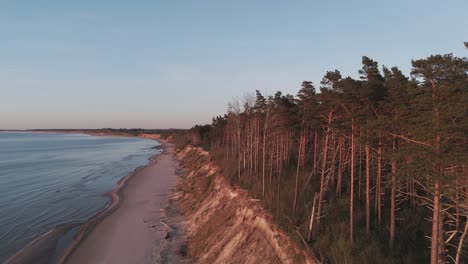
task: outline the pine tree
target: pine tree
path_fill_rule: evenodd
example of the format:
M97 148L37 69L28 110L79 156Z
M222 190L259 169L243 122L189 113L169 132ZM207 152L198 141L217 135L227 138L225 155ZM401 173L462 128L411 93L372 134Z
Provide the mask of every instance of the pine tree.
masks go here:
M452 184L452 180L443 170L453 164L460 164L460 153L449 150L457 147L458 143L456 130L452 124L458 121L466 110L466 101L460 99L465 98L466 88L462 84L467 81L468 63L467 59L455 58L452 54L431 56L420 60L412 61L413 66L412 75L418 79L420 92L418 96L418 102L423 104L420 108L418 127L414 128L414 135L418 138L418 142L428 142L426 148L419 150L420 164L432 165L430 170L419 167L418 173L424 173L430 185L427 190L433 195L432 212L431 264L437 264L445 261L445 252L444 221L446 217L441 199L446 187Z
M306 150L307 140L309 136L310 131L316 131L319 125L318 110L318 104L316 96L315 88L312 83L313 82L304 81L301 88L298 93L296 102L298 107L298 113L300 121L299 144L297 157L295 187L293 205L293 212L295 212L297 204L299 188L299 175L301 168L305 165L306 155Z
M254 197L260 197L278 222L295 229L300 236L306 235L308 243L317 249L323 261L346 261L358 263L388 257L389 262L420 262L430 258L432 263L442 263L451 259L457 264L468 261L468 257L465 253L468 236L468 139L468 60L448 55L431 56L425 59L413 61L412 79L408 79L397 67L378 69L378 63L367 57L363 57L360 80L342 76L338 70L327 72L321 82L320 93L316 93L312 82L304 81L296 97L279 92L266 98L257 90L254 96L232 101L226 115L213 118L211 126L196 126L188 132L195 143L210 147L231 182L248 189ZM378 235L388 233L390 251L371 234ZM335 257L333 252L353 252L354 249L372 253ZM419 241L431 234L431 250L421 249ZM432 225L419 224L431 215ZM371 226L371 212L375 212L376 225ZM396 224L396 213L401 214L401 224ZM358 201L361 193L366 195L363 204ZM361 192L361 181L365 183L365 192ZM350 240L341 240L348 235ZM346 227L349 220L349 234ZM367 240L360 235L367 234Z
M389 239L389 244L392 249L394 245L396 229L395 227L397 180L397 175L398 165L401 160L400 153L398 150L400 140L394 135L403 134L405 120L409 113L409 106L410 108L408 93L409 84L408 80L398 68L394 67L390 70L385 67L383 69L385 80L385 85L388 93L383 104L384 115L385 121L381 124L384 130L391 139L391 143L386 151L388 155L387 159L390 160L391 166L390 179L390 216Z

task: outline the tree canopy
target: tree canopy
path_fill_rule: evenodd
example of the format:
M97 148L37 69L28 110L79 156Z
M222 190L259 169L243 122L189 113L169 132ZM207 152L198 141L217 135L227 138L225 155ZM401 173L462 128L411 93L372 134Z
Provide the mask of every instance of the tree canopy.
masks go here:
M250 191L251 195L260 199L284 228L298 234L314 251L324 263L374 263L377 259L384 263L447 263L468 263L467 251L468 215L468 141L468 59L445 54L412 61L411 77L405 76L399 68L379 66L378 62L366 56L362 57L362 68L358 70L359 79L342 76L339 70L326 71L318 89L311 81L303 81L296 96L284 95L280 90L271 96L265 96L259 91L243 102L236 100L232 102L226 115L214 118L211 125L193 127L191 131L202 139L193 142L208 145L227 178Z

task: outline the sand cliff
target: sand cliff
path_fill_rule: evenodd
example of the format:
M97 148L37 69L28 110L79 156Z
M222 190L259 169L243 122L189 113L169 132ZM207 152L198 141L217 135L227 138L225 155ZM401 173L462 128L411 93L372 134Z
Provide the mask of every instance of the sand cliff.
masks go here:
M226 180L219 173L219 169L210 162L211 158L210 154L200 148L189 146L178 152L176 156L185 172L177 193L177 198L187 220L186 231L189 238L188 252L191 257L199 263L319 263L309 250L298 242L292 239L276 225L272 223L271 218L261 206L257 200L250 199L247 193L239 188L230 186Z

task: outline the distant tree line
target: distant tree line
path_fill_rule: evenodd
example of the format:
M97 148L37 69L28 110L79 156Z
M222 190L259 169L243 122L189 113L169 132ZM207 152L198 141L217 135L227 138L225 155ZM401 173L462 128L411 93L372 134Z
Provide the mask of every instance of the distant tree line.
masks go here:
M254 96L231 102L225 115L213 118L212 125L196 126L189 131L189 140L211 150L227 178L249 190L252 196L259 198L285 228L299 234L325 263L393 263L468 263L468 146L467 142L468 126L468 59L445 54L412 61L411 77L406 76L396 67L379 67L377 62L364 56L358 79L344 76L337 70L326 72L319 86L307 81L303 81L297 96L279 92L265 97L258 90Z
M39 131L62 132L77 132L81 133L102 134L124 135L133 136L137 136L141 134L159 134L163 138L170 136L185 135L187 131L186 129L153 129L131 128L103 128L99 129L33 129L28 131Z

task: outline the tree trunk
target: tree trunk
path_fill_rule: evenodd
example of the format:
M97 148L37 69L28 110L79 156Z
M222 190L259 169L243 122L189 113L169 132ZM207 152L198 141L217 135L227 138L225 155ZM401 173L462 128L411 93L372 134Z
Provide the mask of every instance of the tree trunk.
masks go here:
M328 114L328 118L327 122L328 126L326 131L324 144L323 155L321 170L320 187L318 203L317 212L318 217L317 220L317 225L320 225L321 210L325 188L325 177L327 158L328 144L332 117L332 113L331 110Z
M439 228L440 204L440 184L438 180L435 181L434 187L433 208L432 230L431 249L431 264L439 264L439 244L438 246L439 238L439 234L438 236Z
M318 133L316 129L314 137L314 151L313 162L313 166L312 175L314 175L316 174L317 164L318 147Z
M379 139L377 163L377 173L376 192L376 196L377 212L378 224L380 227L381 223L381 214L382 216L381 209L381 185L382 165L382 144L381 133L379 133Z
M285 146L284 139L284 135L280 133L279 148L278 168L277 187L277 215L279 215L280 211L281 191L281 187L280 189L281 184L281 180L283 168L284 154Z
M299 179L299 175L301 164L302 154L303 142L305 138L305 131L304 129L300 136L298 152L297 165L296 171L295 186L294 198L293 205L293 214L294 214L296 209L297 203L298 193Z
M351 142L351 161L350 168L351 166L350 183L350 240L353 245L354 237L354 223L353 219L354 217L353 213L354 195L354 173L355 145L354 132L355 134L354 119L352 119L352 123Z
M265 176L266 170L265 172L266 162L266 137L268 124L267 122L269 121L266 117L264 125L262 151L262 197L265 197Z
M338 166L337 184L336 189L336 195L339 196L341 195L342 176L343 151L343 146L340 146L339 148L339 152L338 157L339 155Z
M464 241L467 235L468 231L468 219L467 219L464 230L458 244L456 256L455 260L455 264L460 264L460 259L464 243Z
M368 139L367 139L365 147L366 159L366 234L367 238L369 238L370 232L370 148ZM368 130L367 132L367 138L368 136Z
M359 171L358 176L358 198L360 202L361 200L361 193L362 182L361 184L362 178L362 146L363 145L359 144L359 163L358 167Z
M241 150L240 133L241 135L240 126L240 120L239 120L237 135L238 153L238 179L240 179L241 175L241 161L242 157L241 154Z
M395 233L395 213L396 209L395 207L396 185L396 181L397 163L395 159L394 157L391 163L391 185L390 204L391 202L390 209L390 237L389 241L390 245L390 249L394 247ZM395 153L396 150L396 139L394 136L393 141L393 145L392 147Z
M440 155L440 147L441 137L438 133L435 138L435 155L437 160L435 170L435 176L433 206L433 214L431 248L431 264L439 264L441 259L441 250L444 246L443 234L439 234L442 230L443 224L441 217L440 188L440 176L442 175L442 171L441 167L439 163ZM440 125L440 119L438 103L438 93L436 85L434 80L431 80L432 88L433 114L433 120L435 129L439 129Z
M311 216L310 220L308 233L307 240L310 241L311 239L311 234L313 227L313 225L315 217L315 211L316 203L318 196L317 192L316 194L315 192L314 196L312 209Z
M444 215L443 204L441 203L440 202L439 219L439 220L438 241L438 250L439 262L442 263L446 263L445 258L445 246L444 233L445 235L444 228Z

